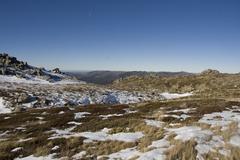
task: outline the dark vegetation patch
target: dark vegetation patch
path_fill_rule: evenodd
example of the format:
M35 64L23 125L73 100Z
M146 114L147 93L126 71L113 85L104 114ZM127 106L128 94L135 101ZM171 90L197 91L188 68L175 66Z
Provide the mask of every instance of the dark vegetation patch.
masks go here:
M128 142L112 141L96 141L98 142L91 143L87 143L83 145L84 150L86 150L88 154L94 156L92 157L97 157L99 155L109 155L109 154L117 152L123 149L129 148L133 147L137 145L135 142L131 142L127 143Z

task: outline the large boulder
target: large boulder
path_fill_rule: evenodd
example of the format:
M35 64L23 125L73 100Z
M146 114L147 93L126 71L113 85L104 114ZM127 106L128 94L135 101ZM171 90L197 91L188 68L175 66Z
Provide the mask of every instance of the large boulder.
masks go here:
M60 74L62 73L59 68L56 68L52 70L53 73Z
M207 69L208 70L204 70L202 73L201 71L201 75L217 75L221 74L220 71L211 69Z
M16 57L12 57L5 53L0 53L0 74L5 75L16 75L16 72L22 70L24 70L30 68L26 62L21 61L17 60L17 58Z

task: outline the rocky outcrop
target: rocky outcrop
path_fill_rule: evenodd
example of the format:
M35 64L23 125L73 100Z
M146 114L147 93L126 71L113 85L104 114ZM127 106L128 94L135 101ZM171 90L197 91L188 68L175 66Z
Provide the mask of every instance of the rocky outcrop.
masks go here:
M201 72L201 75L220 75L221 74L220 71L211 69L206 69L208 70L203 70L205 71Z
M37 78L51 82L56 82L60 81L64 79L72 80L73 78L73 76L69 76L60 71L60 69L58 68L56 68L51 71L47 71L46 69L42 68L40 68L28 65L28 63L27 62L19 61L16 57L12 57L5 53L0 53L0 75L10 75L15 76L19 78L32 79Z
M0 74L5 75L16 75L18 71L23 70L29 69L31 68L27 63L22 61L18 61L16 57L10 57L8 54L4 53L0 53Z

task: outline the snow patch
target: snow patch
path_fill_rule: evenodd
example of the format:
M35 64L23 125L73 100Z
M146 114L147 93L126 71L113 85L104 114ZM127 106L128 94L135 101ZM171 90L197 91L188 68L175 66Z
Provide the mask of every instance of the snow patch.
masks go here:
M105 141L110 140L115 141L134 142L139 139L143 137L145 135L141 132L136 132L130 133L132 132L124 133L109 134L107 133L111 130L107 128L102 129L101 131L95 132L83 132L77 133L71 132L76 126L62 130L56 129L51 130L55 132L55 134L51 135L53 136L47 139L51 139L62 138L79 137L86 137L88 142L97 141Z
M164 92L166 93L161 93L161 97L162 96L166 99L173 99L186 97L194 95L191 93L185 93L181 94L175 93L170 93Z
M4 101L2 97L0 97L0 114L11 113L11 109L7 108L6 103L5 99Z
M65 137L73 134L70 132L72 131L77 127L75 126L73 127L67 128L63 130L57 129L52 129L51 133L52 132L55 132L55 134L51 135L53 136L47 139L53 139Z
M55 146L50 150L54 151L60 148L59 146Z
M53 85L57 84L55 85L73 84L85 84L85 82L81 81L74 80L70 79L63 79L59 81L54 82L50 82L46 80L36 77L32 76L28 76L27 80L26 78L21 78L16 76L6 75L0 75L0 83L4 83L5 82L9 83L24 84L45 84L49 85L53 84Z
M161 128L163 126L164 122L154 120L150 120L146 119L144 120L147 125L156 127Z
M189 108L185 109L179 109L165 112L168 113L176 113L181 112L186 114L191 112L197 109L195 108Z
M181 121L186 119L190 117L192 117L186 114L177 115L173 114L166 114L161 117L173 117L174 118L182 120Z
M136 110L130 110L128 107L127 109L123 109L126 113L124 114L130 114L139 112Z
M82 158L84 158L82 157L86 155L86 151L81 151L81 152L72 156L73 160L78 160Z
M70 122L68 122L68 124L77 125L81 125L83 123L72 121Z
M34 138L28 138L26 139L21 139L17 141L19 142L24 142L32 140Z
M229 124L232 124L230 123L235 122L240 123L240 112L236 112L239 110L238 109L230 109L229 111L215 112L214 112L210 114L205 114L199 121L199 123L205 123L211 125L211 127L218 127L216 126L222 127L222 130L226 130Z
M231 138L229 143L237 147L240 147L240 135L236 135L232 137Z
M202 141L201 142L209 139L213 133L211 131L207 130L203 130L199 127L191 126L183 126L185 127L175 128L168 129L168 131L173 132L178 135L175 138L175 139L185 141L187 141L193 138L194 139L198 141Z
M111 117L119 117L125 115L123 114L110 114L106 115L102 115L98 116L100 117L104 120L105 120Z
M45 118L43 117L36 117L36 119L43 120Z
M163 139L152 142L152 144L148 147L149 149L153 148L155 148L149 151L145 152L144 153L137 150L136 147L124 149L118 152L114 153L111 154L106 156L101 156L97 158L107 157L111 160L120 159L124 159L128 160L134 158L134 157L138 157L138 160L162 160L166 158L165 153L170 146L170 144L166 139L166 137L163 138Z
M4 117L4 120L10 119L12 117Z
M139 139L143 137L145 135L142 132L124 133L108 134L109 129L104 129L98 132L83 132L79 134L81 136L93 141L93 140L100 141L112 140L112 141L116 140L116 141L133 142L134 142Z
M22 84L20 83L33 84L49 84L49 82L45 80L40 79L35 77L31 77L31 79L20 78L16 76L0 75L0 81L1 83L5 82L12 83Z
M36 157L33 155L28 156L26 157L13 159L16 160L53 160L56 158L52 158L56 155L55 154L51 154L47 156L44 156Z
M84 115L88 115L92 113L86 112L77 112L79 113L75 113L75 115L74 119L78 119L83 118L86 116Z
M61 111L57 114L64 114L66 112L63 111Z
M12 149L11 152L17 152L23 149L22 147L19 147Z
M137 151L135 147L134 148L130 148L119 151L120 152L113 153L105 157L107 157L108 157L109 160L113 160L120 159L128 160L133 158L139 155L140 153L141 152ZM97 158L99 159L106 156L101 156L99 157Z

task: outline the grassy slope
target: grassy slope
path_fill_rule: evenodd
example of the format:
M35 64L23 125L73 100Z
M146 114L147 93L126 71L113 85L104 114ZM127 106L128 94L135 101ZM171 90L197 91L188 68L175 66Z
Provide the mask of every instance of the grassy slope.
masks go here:
M240 75L236 74L219 74L217 75L196 75L188 76L166 77L149 76L141 77L129 77L119 81L114 82L111 87L126 90L133 90L148 91L155 92L153 91L164 92L190 92L194 91L202 96L208 96L210 95L216 97L240 97Z
M110 154L126 148L137 146L138 150L142 151L146 151L151 142L162 138L164 133L162 129L148 126L144 123L144 119L162 120L168 128L170 123L179 123L179 120L174 118L163 118L159 119L161 114L170 110L193 107L193 108L197 108L196 112L191 114L191 117L181 122L181 125L191 125L202 117L203 114L221 111L228 107L235 105L240 105L238 102L230 102L218 99L200 99L196 100L186 99L181 100L173 100L165 102L152 103L128 106L126 105L112 106L96 105L85 107L78 107L73 110L67 108L37 109L33 109L26 112L16 113L0 116L0 131L2 132L9 131L8 139L0 142L0 159L10 160L21 155L26 156L30 155L43 156L52 153L51 148L57 145L61 147L55 152L59 158L65 156L70 157L82 151L87 151L87 155L91 155L93 157ZM111 133L125 132L128 127L130 132L142 131L145 135L145 137L134 143L130 143L115 141L110 141L91 143L83 143L84 137L77 137L66 139L62 138L50 140L46 139L53 133L49 132L52 128L62 129L72 127L67 123L74 120L74 113L83 111L92 113L91 114L77 121L83 124L76 128L75 127L74 132L94 131L98 131L104 128L112 128ZM196 144L192 141L186 142L182 142L172 141L171 143L175 144L175 148L167 154L169 160L178 158L183 159L191 159L192 157L196 157L196 151L192 147ZM132 110L136 110L139 112L129 114L119 117L112 117L106 120L101 119L98 115L116 114L114 113L122 114L127 107ZM39 124L39 120L35 117L43 117L43 119L47 123ZM10 151L17 147L23 147L23 149L14 153ZM230 159L239 158L240 154L236 148L235 157L229 158ZM29 138L34 138L25 142L18 142L19 139L26 139ZM15 129L18 127L25 127L26 129L22 131ZM64 114L57 114L61 111L64 111ZM4 119L4 117L12 117L8 119ZM44 112L48 114L43 115ZM85 159L91 159L89 157Z

